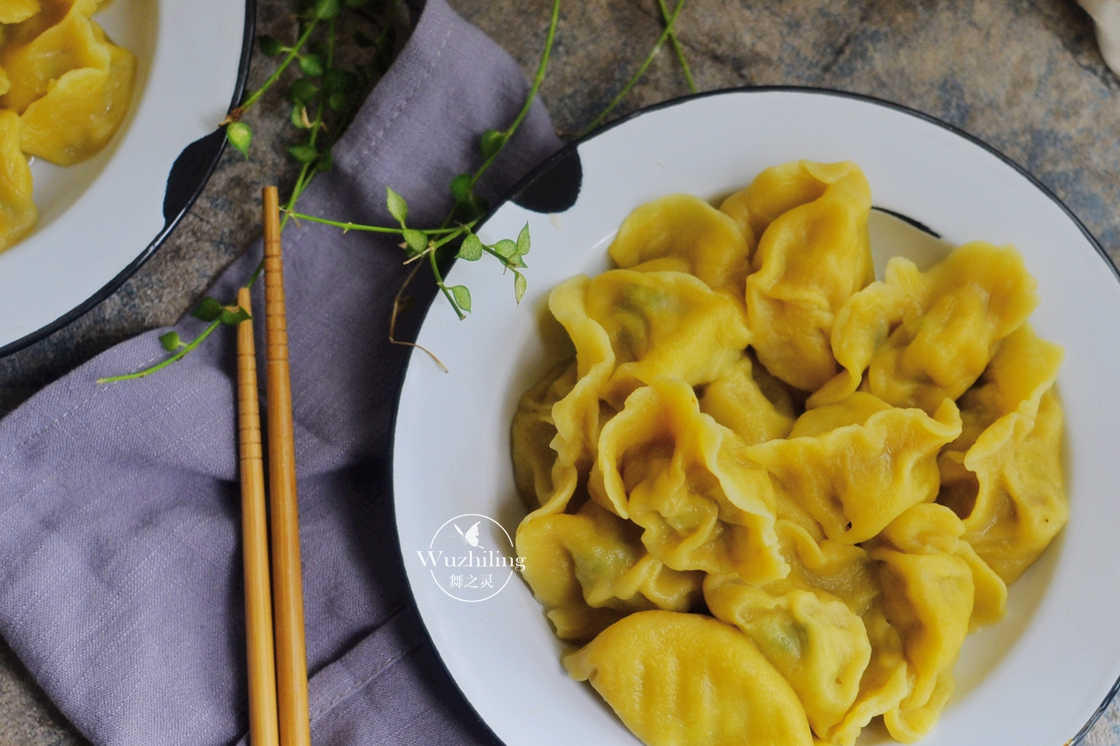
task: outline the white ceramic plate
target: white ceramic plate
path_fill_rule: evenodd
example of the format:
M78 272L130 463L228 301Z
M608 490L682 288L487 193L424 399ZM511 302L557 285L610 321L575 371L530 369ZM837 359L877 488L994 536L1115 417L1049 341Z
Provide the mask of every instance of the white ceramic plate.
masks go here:
M825 91L766 89L707 95L649 110L568 149L515 190L514 201L561 208L573 184L582 184L575 205L557 215L531 211L510 200L497 209L479 232L486 242L514 236L527 221L532 235L528 294L515 310L510 279L488 262L456 263L447 282L471 287L475 312L463 323L437 298L417 340L444 360L451 374L444 374L422 352L413 353L400 400L393 457L396 518L408 578L425 625L449 673L483 720L505 744L635 744L635 740L588 686L570 680L559 663L560 646L526 585L519 578L484 603L462 603L443 592L417 557L444 521L468 513L494 517L512 534L525 511L514 490L509 455L509 427L518 397L552 362L542 342L542 312L550 289L573 274L606 269L605 249L630 209L667 193L686 192L714 199L744 185L766 166L800 158L822 161L853 160L862 166L872 187L874 204L928 225L954 245L975 239L1016 244L1037 280L1041 302L1031 320L1040 336L1065 345L1066 355L1058 383L1066 415L1065 460L1071 511L1069 525L1034 567L1011 588L1008 618L968 639L955 670L958 686L926 746L1056 746L1081 736L1120 678L1120 542L1115 539L1120 520L1120 461L1114 451L1120 406L1114 383L1120 366L1120 285L1114 270L1085 230L1057 200L1010 161L948 126L885 103ZM881 213L874 213L873 246L879 265L886 254L907 253L928 265L945 247ZM889 743L884 731L869 730L859 744ZM500 544L495 531L481 537Z
M64 169L37 159L32 165L34 198L41 215L33 233L0 256L0 356L17 350L66 324L109 295L151 255L197 196L221 154L224 137L215 129L241 92L247 70L254 16L252 0L115 0L94 17L114 42L131 50L139 58L136 86L128 117L109 145L92 159Z

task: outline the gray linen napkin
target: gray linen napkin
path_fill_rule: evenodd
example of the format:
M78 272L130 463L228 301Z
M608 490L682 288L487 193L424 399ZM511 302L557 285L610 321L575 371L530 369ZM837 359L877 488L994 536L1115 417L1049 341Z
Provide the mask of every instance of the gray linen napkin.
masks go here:
M94 379L147 366L163 355L155 330L114 348L47 388L0 423L0 632L65 715L97 746L235 743L247 728L242 581L235 430L234 335L226 333L157 376L113 385L97 385ZM408 350L386 342L391 301L403 278L402 253L392 240L305 223L285 230L286 279L297 443L313 735L317 744L426 744L487 742L489 736L448 682L420 627L401 568L387 484L391 418ZM518 66L478 30L461 20L442 0L428 0L409 42L334 151L334 170L318 178L301 202L302 211L346 220L389 221L384 205L387 185L406 197L415 224L438 222L449 206L448 184L456 174L478 166L477 141L483 131L509 123L529 89ZM543 106L536 106L479 189L492 200L559 144ZM228 299L260 259L259 244L225 273L212 293ZM176 328L185 336L197 333L202 323L187 319Z

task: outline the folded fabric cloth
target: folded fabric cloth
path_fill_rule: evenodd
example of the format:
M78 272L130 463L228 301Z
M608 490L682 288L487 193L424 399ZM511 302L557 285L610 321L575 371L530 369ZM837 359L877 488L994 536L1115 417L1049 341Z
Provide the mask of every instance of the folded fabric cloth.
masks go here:
M248 727L236 437L234 334L222 334L157 376L102 386L95 379L145 367L163 356L156 330L111 349L35 396L0 423L0 632L66 717L96 745L234 744ZM450 683L421 630L403 575L387 485L391 417L409 349L387 342L392 302L406 271L396 241L312 224L290 224L283 235L298 465L312 724L315 744L460 744L489 742L491 738ZM449 181L479 165L478 139L486 129L506 126L525 100L529 85L512 59L440 0L427 0L408 44L334 150L334 169L318 178L299 203L302 211L338 219L391 224L384 204L388 185L407 198L413 225L438 223L450 206ZM537 104L478 188L491 201L559 144L544 108ZM231 299L262 256L259 244L228 269L211 292L219 299ZM198 333L202 323L190 318L175 328L186 338ZM431 283L413 293L424 303L432 294Z

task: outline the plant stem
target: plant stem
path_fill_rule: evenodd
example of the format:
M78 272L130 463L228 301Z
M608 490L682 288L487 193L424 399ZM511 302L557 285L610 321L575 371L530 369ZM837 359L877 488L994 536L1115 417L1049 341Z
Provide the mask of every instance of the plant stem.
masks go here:
M102 384L141 378L156 372L179 360L199 346L211 333L221 325L220 319L216 319L197 337L170 357L153 366L137 372L133 373L98 379L97 383Z
M682 69L691 93L697 93L698 90L694 80L682 46L674 29L670 34L669 38ZM665 0L658 0L659 5L663 20L667 25L671 23L671 19ZM678 0L678 4L684 1Z
M678 0L677 6L668 20L665 28L652 49L635 74L619 93L589 126L576 135L577 140L594 130L614 109L630 91L643 75L656 56L666 39L672 34L676 20L685 4L685 0Z
M339 228L346 232L353 230L403 235L404 229L337 221L325 218L309 215L288 210L287 214L293 219L300 220L327 225ZM428 234L451 234L460 232L462 227L430 229L422 231Z
M271 88L287 68L298 56L306 44L318 23L318 18L313 18L304 32L297 41L294 47L290 49L284 60L262 86L252 93L248 99L234 110L238 118L251 108L264 93ZM233 116L233 112L226 120Z
M554 0L550 22L545 45L532 86L523 106L511 124L503 133L507 142L513 136L528 113L533 102L545 77L558 24L560 4L560 0ZM505 147L503 142L503 147L498 149L486 159L476 172L471 176L471 187L473 187Z
M457 314L460 320L464 320L466 318L456 302L452 294L445 284L443 280L442 274L439 269L435 251L431 251L428 256L432 271L438 286L449 302Z

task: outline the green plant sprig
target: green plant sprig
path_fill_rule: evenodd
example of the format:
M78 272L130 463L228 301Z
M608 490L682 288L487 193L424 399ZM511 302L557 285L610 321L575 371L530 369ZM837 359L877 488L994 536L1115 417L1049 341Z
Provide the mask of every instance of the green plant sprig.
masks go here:
M296 43L291 48L268 36L257 39L266 56L285 56L271 76L223 121L230 144L247 156L253 130L241 119L295 62L303 75L292 84L288 94L293 103L291 125L308 132L305 141L286 150L301 166L291 192L282 207L282 229L290 219L321 223L347 231L356 230L399 235L409 263L415 264L394 299L389 332L389 342L419 347L413 343L394 339L396 323L408 300L404 293L426 259L437 285L461 320L472 310L470 290L463 285L447 286L440 267L439 254L442 248L458 242L457 258L474 262L489 254L513 274L515 299L519 303L527 288L524 258L531 246L528 224L520 232L516 240L504 239L487 246L472 230L488 206L473 190L521 125L545 79L559 21L560 0L553 0L546 42L529 92L521 109L505 130L487 130L478 141L483 163L473 172L458 174L449 186L455 204L438 228L417 229L407 226L407 202L391 189L387 189L387 206L400 228L331 220L297 212L294 206L315 175L332 167L331 150L358 110L352 94L371 83L390 66L390 25L383 17L376 40L358 31L353 36L358 47L374 50L372 60L351 73L335 69L335 47L338 36L336 21L342 6L368 20L374 20L365 7L369 0L313 0ZM210 323L194 340L184 343L174 331L160 336L160 342L171 356L145 370L98 380L103 383L139 378L155 373L197 349L218 327L242 320L233 309L207 296L193 314ZM697 89L674 27L686 0L679 0L670 15L665 0L657 0L665 27L649 54L622 90L579 136L583 136L602 123L643 76L667 39L671 42L691 91ZM327 27L325 42L307 51L316 29ZM263 265L258 265L244 286L251 287L262 273ZM315 118L308 117L308 104L314 104ZM424 350L446 371L446 367L429 350Z
M676 21L685 4L685 0L679 0L671 16L667 19L665 27L650 52L634 74L623 88L599 115L585 128L576 135L577 139L583 137L598 127L621 102L642 77L660 50L665 41L673 34Z
M548 31L533 83L521 108L504 130L488 130L480 137L479 146L483 161L473 173L458 174L449 185L455 203L438 229L415 229L407 226L407 201L391 188L387 190L387 207L390 214L400 225L400 229L350 222L336 221L300 214L298 219L306 219L344 229L386 233L399 233L405 241L402 245L408 255L406 263L426 258L437 287L461 320L472 310L472 300L469 289L465 285L448 286L439 263L439 249L461 238L468 250L464 253L461 245L456 257L476 261L485 253L497 258L505 269L513 273L515 301L519 303L527 288L527 279L520 270L526 268L523 258L531 246L528 225L521 231L517 241L501 240L492 245L483 244L470 230L487 207L474 193L475 185L496 159L526 118L545 78L559 20L560 0L553 0ZM400 309L395 306L392 318L389 338L392 343L402 343L395 339L395 322ZM417 272L413 271L406 278L402 291L410 284ZM457 228L448 228L457 218L466 221ZM433 235L441 235L440 239L433 241ZM405 297L401 291L397 299Z
M232 146L247 156L253 132L241 119L279 79L295 60L301 60L300 70L306 76L299 81L325 77L333 70L337 34L336 19L340 10L338 0L316 0L305 26L293 47L284 47L270 37L257 38L261 51L270 56L287 53L275 72L238 107L231 111L223 123ZM318 88L304 100L293 98L293 115L317 98L316 117L307 121L305 143L288 148L289 155L301 165L290 195L283 205L282 228L296 203L315 175L332 167L330 151L357 109L354 93L358 85L336 70L333 86L323 85L324 97ZM229 324L230 315L210 317L213 308L228 308L212 297L205 297L192 315L210 322L191 342L183 342L175 331L161 336L161 343L171 356L148 368L132 373L98 379L100 384L145 377L165 368L195 350L220 326ZM306 52L314 31L325 26L327 30L323 53ZM372 43L375 55L374 66L380 52L388 42L388 24L385 23L377 41ZM329 109L337 118L326 140L319 140L328 127L325 116ZM244 285L250 288L263 272L263 263L257 266ZM346 9L357 10L370 0L345 0ZM363 78L370 79L381 70L371 69ZM339 93L332 102L329 97Z
M675 29L674 24L665 0L658 0L659 7L663 21L669 31L669 38L691 93L696 94L698 90L682 46ZM678 5L683 4L684 0L678 0Z
M251 318L250 314L244 309L238 306L223 306L211 297L203 301L192 315L209 322L208 326L189 343L184 343L174 330L159 337L160 344L171 356L148 368L132 373L98 379L96 383L106 383L143 378L165 368L184 357L198 347L220 326L235 326L241 322Z
M450 188L460 212L464 206L471 208L479 207L473 191L476 184L493 163L528 114L545 78L554 42L559 19L560 1L554 0L545 44L531 88L522 107L509 126L502 130L489 130L483 133L479 145L484 161L473 174L461 174L452 180ZM454 217L456 211L452 210L445 224Z

